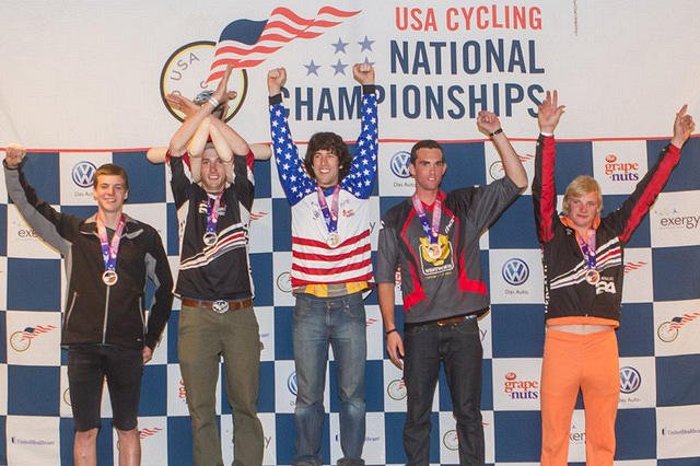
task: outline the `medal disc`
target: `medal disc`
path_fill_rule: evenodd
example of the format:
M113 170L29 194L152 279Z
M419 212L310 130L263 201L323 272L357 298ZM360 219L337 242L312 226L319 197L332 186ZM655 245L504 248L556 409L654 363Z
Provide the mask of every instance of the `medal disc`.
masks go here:
M337 232L333 232L331 233L330 233L327 239L327 243L329 247L333 248L337 247L340 243L340 237L338 233Z
M439 244L430 244L428 247L428 254L429 258L435 260L439 258L440 258L442 252Z
M214 245L217 241L217 237L216 233L212 232L208 232L203 235L203 241L205 245L210 246Z
M595 285L600 279L600 274L597 270L593 269L587 271L585 278L588 283L592 285Z
M116 272L112 270L106 270L102 275L102 280L105 284L106 285L111 287L112 286L116 284L118 280L118 276Z

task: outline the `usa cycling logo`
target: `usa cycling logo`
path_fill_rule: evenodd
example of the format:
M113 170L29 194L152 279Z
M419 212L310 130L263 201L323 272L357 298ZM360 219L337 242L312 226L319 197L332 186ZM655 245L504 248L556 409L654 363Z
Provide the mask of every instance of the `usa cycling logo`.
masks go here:
M38 325L35 327L27 327L23 330L14 332L10 337L10 344L13 349L18 352L24 352L30 348L32 340L38 337L55 329L57 327L53 325Z
M640 374L638 370L633 367L629 366L621 367L619 371L620 383L620 391L625 394L630 394L636 392L640 388L642 379Z
M512 258L505 262L502 268L502 277L507 283L513 286L519 286L526 282L529 277L529 269L527 263L521 259L517 258Z
M443 444L448 450L453 451L457 451L459 447L458 436L456 430L449 430L444 434L443 439Z
M663 322L657 329L657 335L661 341L668 343L673 342L678 337L680 329L696 319L700 316L700 311L697 311L684 314L680 316L673 317L670 321Z
M290 272L285 271L279 275L276 280L277 288L281 291L285 293L291 293L292 289Z
M403 379L394 379L387 387L387 393L390 398L397 401L401 400L406 398L407 394L405 383Z
M296 372L294 372L288 377L287 382L287 387L289 391L292 395L296 396L298 392L298 385Z
M88 161L81 161L76 164L73 168L71 174L73 182L78 186L82 188L90 188L93 184L94 176L96 169L95 165Z
M409 164L410 166L410 153L405 151L399 151L392 156L390 162L390 169L394 175L400 178L410 178Z

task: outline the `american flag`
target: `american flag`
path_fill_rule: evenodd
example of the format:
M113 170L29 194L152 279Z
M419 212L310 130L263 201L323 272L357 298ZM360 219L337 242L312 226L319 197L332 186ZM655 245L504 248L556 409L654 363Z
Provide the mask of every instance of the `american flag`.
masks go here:
M139 437L140 439L144 439L152 436L163 430L163 428L159 427L154 427L152 428L145 428L138 431L139 433Z
M700 312L696 311L697 312L687 313L679 317L674 317L671 321L670 327L674 329L679 329L699 317L700 317Z
M299 16L293 11L284 7L279 7L272 10L269 19L260 21L242 19L234 21L224 28L217 45L207 82L211 82L220 78L229 64L236 68L251 68L260 64L288 43L296 39L313 39L323 34L328 29L341 24L344 20L360 13L361 11L345 11L329 6L324 6L318 10L315 17L310 19Z
M641 261L637 262L627 262L624 266L624 273L626 274L636 270L646 265L646 261Z
M23 331L23 339L30 340L42 334L47 333L56 328L54 325L47 325L45 326L39 325L35 327L26 327Z

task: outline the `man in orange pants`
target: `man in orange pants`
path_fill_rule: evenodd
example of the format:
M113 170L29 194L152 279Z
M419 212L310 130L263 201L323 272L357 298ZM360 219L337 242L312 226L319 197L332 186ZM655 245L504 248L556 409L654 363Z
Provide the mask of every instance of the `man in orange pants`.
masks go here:
M557 91L548 92L544 102L539 107L538 122L541 133L537 144L535 176L532 189L538 237L542 247L545 289L545 318L547 326L541 380L542 442L541 465L558 466L567 464L571 418L579 389L583 394L585 409L587 465L612 466L615 450L615 423L619 394L619 367L617 342L615 331L619 324L623 276L623 249L672 173L680 158L680 151L695 127L685 104L676 115L671 142L662 152L656 165L652 167L619 209L601 218L602 194L598 183L589 176L579 176L570 183L564 195L562 216L556 212L555 145L553 133L565 108L559 105Z

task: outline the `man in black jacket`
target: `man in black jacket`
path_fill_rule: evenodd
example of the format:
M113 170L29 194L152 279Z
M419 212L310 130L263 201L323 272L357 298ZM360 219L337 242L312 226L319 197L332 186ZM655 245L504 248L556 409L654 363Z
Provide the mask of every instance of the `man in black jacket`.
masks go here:
M60 213L38 197L22 172L25 150L17 145L6 148L4 164L7 192L23 217L42 239L57 249L67 262L68 300L63 322L62 345L68 349L68 378L75 426L74 461L77 466L96 464L96 438L101 424L100 410L103 379L107 379L113 411L113 424L119 435L119 466L140 464L141 451L137 420L143 365L150 360L170 314L172 302L172 277L160 236L155 229L124 214L123 205L128 195L128 177L123 168L109 163L99 167L94 176L94 195L98 208L96 214L86 219ZM144 303L147 277L155 285L155 298L147 323Z
M253 307L254 292L248 254L248 232L254 195L253 153L246 141L233 129L212 113L235 97L235 92L226 91L232 68L228 68L212 96L184 121L171 139L168 150L172 192L179 215L184 224L181 233L180 265L175 294L182 299L178 337L178 354L192 425L194 463L198 466L223 465L221 439L216 420L216 386L219 374L219 360L223 358L227 398L232 408L234 425L234 464L249 466L262 465L264 446L262 425L257 415L260 351L259 327ZM192 168L188 171L184 160L187 156Z

